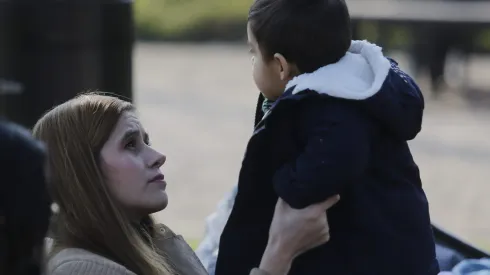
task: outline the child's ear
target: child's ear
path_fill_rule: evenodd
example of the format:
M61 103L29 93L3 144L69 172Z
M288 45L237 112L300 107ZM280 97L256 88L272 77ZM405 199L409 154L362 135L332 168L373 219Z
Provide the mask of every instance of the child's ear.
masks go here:
M282 54L276 53L275 55L274 53L274 58L277 64L278 64L279 70L280 79L283 81L289 80L289 79L293 73L294 68L293 68L292 64L290 64Z

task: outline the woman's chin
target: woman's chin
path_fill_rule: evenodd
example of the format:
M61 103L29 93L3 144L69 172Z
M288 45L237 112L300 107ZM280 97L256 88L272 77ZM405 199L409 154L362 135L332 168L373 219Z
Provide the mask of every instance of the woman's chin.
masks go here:
M152 214L163 210L167 207L168 203L168 199L167 195L165 191L162 191L158 194L152 194L152 196L147 198L148 199L144 200L144 205L141 205L141 208L140 208L145 215L150 214Z
M153 206L153 213L158 212L163 210L167 207L168 203L168 196L166 192L162 190L157 199L156 197Z

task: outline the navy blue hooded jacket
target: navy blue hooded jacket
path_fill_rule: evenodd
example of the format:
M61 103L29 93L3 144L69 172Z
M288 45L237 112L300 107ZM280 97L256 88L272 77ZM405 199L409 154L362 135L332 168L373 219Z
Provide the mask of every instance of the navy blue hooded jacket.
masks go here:
M241 168L236 199L229 219L221 236L216 271L216 275L244 275L258 265L267 243L269 229L278 195L294 208L302 208L320 201L339 193L342 200L328 212L331 237L329 242L302 255L294 261L290 275L437 275L438 269L427 200L422 188L418 167L414 162L407 143L417 135L421 128L424 103L421 92L412 79L399 70L396 63L384 57L379 47L366 42L354 41L348 53L337 63L323 67L313 73L300 75L289 82L285 92L264 116L258 111L260 119L248 144Z

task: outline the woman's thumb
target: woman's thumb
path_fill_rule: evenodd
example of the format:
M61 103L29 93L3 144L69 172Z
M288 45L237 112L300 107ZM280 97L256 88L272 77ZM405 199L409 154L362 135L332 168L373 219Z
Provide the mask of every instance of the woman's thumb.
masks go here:
M325 211L329 209L334 205L340 200L340 196L338 195L336 195L329 198L323 202L322 202L318 204L318 209L319 207L321 211Z

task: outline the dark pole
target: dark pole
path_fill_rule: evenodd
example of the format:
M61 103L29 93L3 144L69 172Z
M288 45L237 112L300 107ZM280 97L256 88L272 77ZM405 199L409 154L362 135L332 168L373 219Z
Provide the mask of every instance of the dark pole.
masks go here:
M17 99L23 88L20 82L12 80L14 76L13 67L13 51L14 49L13 44L14 30L11 28L14 20L13 9L13 2L0 1L0 117L5 116L7 111L7 97Z
M108 2L102 6L102 36L103 64L102 68L104 76L100 87L103 91L117 94L127 99L132 100L132 56L134 40L134 35L132 2L120 0Z
M132 28L131 3L113 0L74 0L70 1L50 0L8 0L7 4L3 4L0 9L8 11L5 21L9 41L0 40L0 48L8 58L0 58L1 65L0 78L8 80L12 87L18 86L21 90L0 93L0 113L15 121L31 128L40 116L52 107L65 101L86 90L101 90L122 95L126 98L132 99L131 78L131 61L133 41ZM117 12L123 9L126 13ZM6 12L0 11L0 16Z

